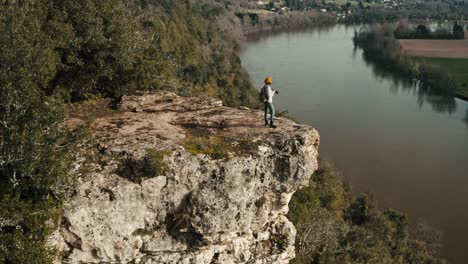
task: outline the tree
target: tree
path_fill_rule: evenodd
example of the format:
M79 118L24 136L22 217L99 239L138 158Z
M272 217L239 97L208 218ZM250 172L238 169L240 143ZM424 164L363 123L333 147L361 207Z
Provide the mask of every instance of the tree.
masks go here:
M416 33L415 34L416 38L421 39L425 39L430 37L430 32L426 26L424 25L418 25L416 29Z
M459 39L464 39L465 35L464 37L464 31L463 26L460 25L456 22L455 21L453 28L453 34L454 38Z
M143 42L139 41L137 33L138 25L133 22L130 11L120 0L95 1L87 0L80 1L74 0L65 0L63 1L54 1L49 13L50 18L48 28L57 41L61 65L52 83L51 89L64 88L70 92L74 100L84 99L88 94L99 93L114 97L120 96L133 89L137 62L136 58L141 51L141 46Z
M0 41L1 45L0 54L1 63L0 71L0 173L3 190L7 192L13 191L22 197L32 195L41 196L55 191L56 184L60 181L65 169L60 162L62 153L60 145L62 137L62 133L59 125L65 115L62 100L59 93L48 96L46 93L49 83L56 74L58 66L58 55L55 50L50 36L41 30L47 22L47 15L40 1L26 1L21 7L16 3L5 6L0 15Z
M266 5L266 9L271 10L275 9L275 3L272 1L271 1Z
M60 92L47 94L49 85L59 68L60 57L55 48L52 36L43 31L48 22L47 1L8 1L1 4L0 15L0 85L0 263L51 263L51 254L45 247L45 241L51 229L57 224L58 216L57 208L69 168L67 158L70 149L66 131L60 125L64 116L64 103ZM43 223L51 222L49 226Z
M304 2L300 0L286 0L285 2L288 7L292 10L303 10L305 7Z
M395 38L399 39L410 38L412 37L409 30L409 26L407 21L400 21L395 31Z

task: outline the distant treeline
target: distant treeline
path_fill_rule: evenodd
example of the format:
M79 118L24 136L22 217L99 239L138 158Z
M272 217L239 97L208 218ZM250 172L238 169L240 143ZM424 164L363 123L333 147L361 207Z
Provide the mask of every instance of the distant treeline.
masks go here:
M249 13L237 13L237 15L241 21L243 31L247 34L250 34L258 32L264 32L282 30L288 30L301 29L313 27L317 27L336 23L336 18L328 13L323 13L315 11L294 11L296 12L278 13L273 12L265 14Z
M468 17L468 2L460 1L442 0L436 1L417 1L413 2L407 1L405 7L401 7L385 8L381 6L351 7L343 5L340 9L352 11L346 17L345 22L354 24L359 23L379 23L393 21L397 21L401 19L406 19L415 20L419 19L424 20L428 19L435 20L458 20Z
M377 25L367 28L362 28L359 32L355 32L353 40L356 46L362 48L366 57L372 59L376 63L384 65L390 70L408 78L415 78L419 81L420 88L425 90L429 94L445 96L453 96L456 88L456 84L447 71L440 67L428 64L418 63L408 56L403 53L399 44L394 35L394 28L389 25Z
M390 21L396 21L400 19L419 19L423 20L427 19L438 20L456 20L468 17L468 2L463 0L436 0L414 1L393 1L373 0L328 1L318 0L287 0L283 2L289 9L295 12L300 11L318 11L321 9L325 9L329 12L341 13L347 17L343 20L347 23L374 23ZM245 0L224 0L225 5L235 10L255 9L259 7L257 1ZM281 1L262 1L267 5L259 5L263 8L270 9L272 2L276 4Z
M465 39L464 33L465 34L463 27L456 22L455 22L451 31L444 28L440 28L434 31L422 24L415 27L411 28L408 23L400 22L396 29L394 34L397 39Z

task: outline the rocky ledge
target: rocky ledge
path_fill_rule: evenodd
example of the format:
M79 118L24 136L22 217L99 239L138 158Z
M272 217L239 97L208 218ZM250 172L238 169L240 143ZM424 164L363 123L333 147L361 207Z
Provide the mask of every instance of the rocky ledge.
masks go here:
M295 228L286 216L290 199L295 191L308 184L308 180L317 167L319 136L316 130L284 118L277 118L278 129L263 127L263 112L245 108L235 109L221 106L223 102L207 98L184 98L171 93L163 92L125 96L117 110L95 119L91 125L91 138L77 154L76 168L73 172L74 190L64 205L61 227L51 239L51 244L62 252L62 263L288 263L294 256Z

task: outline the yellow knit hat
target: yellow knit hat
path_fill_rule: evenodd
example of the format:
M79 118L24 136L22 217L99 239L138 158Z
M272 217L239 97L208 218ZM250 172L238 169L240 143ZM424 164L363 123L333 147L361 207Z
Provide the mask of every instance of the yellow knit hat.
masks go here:
M264 82L265 82L266 85L268 85L272 84L272 77L267 77Z

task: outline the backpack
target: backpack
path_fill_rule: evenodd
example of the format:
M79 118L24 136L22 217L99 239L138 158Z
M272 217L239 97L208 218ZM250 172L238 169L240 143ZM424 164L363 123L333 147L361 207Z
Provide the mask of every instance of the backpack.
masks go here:
M263 103L263 101L264 103L266 99L267 101L267 86L263 86L260 90L259 94L258 95L258 100Z

